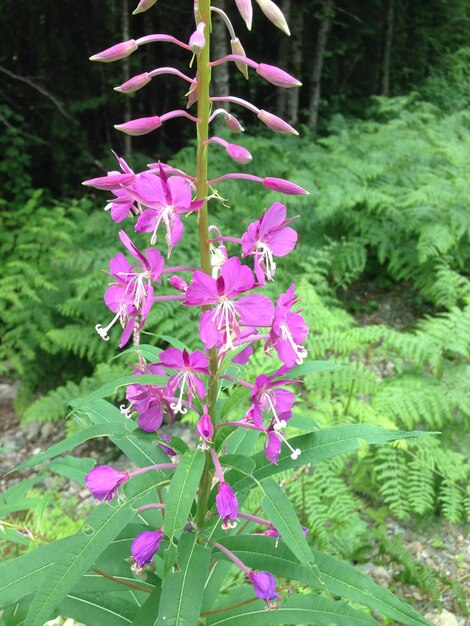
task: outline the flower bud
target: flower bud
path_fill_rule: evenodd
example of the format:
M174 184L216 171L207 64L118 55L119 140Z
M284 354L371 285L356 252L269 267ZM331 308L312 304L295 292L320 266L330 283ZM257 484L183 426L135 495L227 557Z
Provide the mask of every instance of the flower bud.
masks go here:
M87 186L91 186L101 190L107 190L109 191L119 189L121 185L129 184L136 178L134 174L131 173L127 174L121 174L119 173L115 174L111 173L104 177L100 177L83 181L83 185Z
M137 14L145 11L152 7L156 2L158 0L140 0L139 4L133 12L132 14L135 15Z
M189 46L194 54L199 54L205 46L206 43L204 34L205 24L204 22L200 22L197 27L196 31L194 31L190 38L189 42Z
M210 441L214 434L214 427L212 421L210 417L206 412L201 417L197 423L196 427L196 431L201 438L205 441Z
M224 482L219 482L218 491L216 498L216 506L219 514L223 521L223 529L226 530L235 526L228 521L230 520L235 520L238 515L238 501L233 491L228 483Z
M292 76L278 67L262 63L257 66L256 72L266 80L276 86L285 88L300 87L302 83Z
M151 78L147 71L131 78L127 81L122 84L119 87L113 88L117 91L123 93L132 93L140 89L150 82Z
M109 466L99 466L92 469L86 476L86 483L95 498L101 501L113 499L120 484L126 482L129 478L129 474L126 472L120 472Z
M258 597L264 600L268 603L270 603L280 597L275 591L276 585L276 580L273 575L268 572L257 572L253 571L247 574L253 585L255 593Z
M237 119L231 114L227 114L227 116L224 116L224 120L227 127L233 132L243 132L244 130L243 128Z
M271 0L256 0L259 6L267 18L278 28L283 31L286 35L290 36L290 31L288 25L284 16L282 12L278 6Z
M263 180L263 185L265 188L280 192L289 195L309 195L309 192L297 185L291 182L284 179L268 177Z
M178 276L174 275L169 278L168 281L172 287L178 290L178 291L185 292L188 286L187 282Z
M298 135L298 132L291 126L286 122L279 117L273 114L261 109L257 116L263 123L273 130L280 133Z
M147 564L151 563L153 557L158 550L162 539L164 535L163 531L159 529L155 531L145 531L136 536L131 547L131 552L136 562L136 565L140 568Z
M127 41L117 44L109 48L90 57L91 62L92 61L111 62L122 59L128 56L137 50L138 46L135 40L132 39Z
M140 136L151 132L159 128L162 124L161 118L158 116L153 116L151 117L145 117L136 119L119 125L115 125L114 128L131 136Z
M252 156L250 152L243 147L238 145L232 144L228 144L226 148L226 152L232 159L238 163L243 164L247 164L252 160Z
M242 18L245 22L248 30L251 30L252 24L252 17L253 13L252 6L252 0L235 0L238 9Z
M168 455L173 457L177 455L177 451L176 453L173 449L161 442L158 442L158 444L163 451ZM171 443L171 437L170 437L164 435L160 435L160 439L169 443Z
M232 54L241 56L246 57L245 51L238 37L236 37L230 40ZM240 61L234 61L237 67L247 80L249 78L248 71L248 66L244 63Z

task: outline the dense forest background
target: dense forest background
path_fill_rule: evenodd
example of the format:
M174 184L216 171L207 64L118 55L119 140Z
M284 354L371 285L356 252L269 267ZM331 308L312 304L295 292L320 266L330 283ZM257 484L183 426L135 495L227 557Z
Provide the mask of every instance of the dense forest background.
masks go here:
M132 3L128 0L73 0L37 2L2 0L0 55L0 121L4 129L2 143L5 158L16 156L16 163L1 167L3 196L10 200L22 186L44 187L56 195L66 192L77 193L77 185L98 164L104 170L111 145L120 153L127 148L123 137L112 131L112 125L128 118L154 114L179 107L186 87L175 79L158 79L133 98L111 91L128 76L161 65L172 65L185 70L186 54L174 45L151 44L122 64L90 64L87 58L97 51L120 40L156 32L169 32L186 42L192 31L185 0L158 0L162 8L131 17ZM398 96L417 89L423 97L449 108L457 103L448 101L448 81L460 92L462 106L467 95L461 78L468 73L470 5L464 0L432 0L420 3L407 0L322 0L282 0L281 4L293 32L289 40L269 23L259 10L255 10L253 35L248 34L232 0L219 0L218 5L228 10L249 57L283 67L303 80L303 89L277 93L257 77L247 82L231 63L215 69L216 89L247 98L296 124L307 124L313 133L325 134L336 115L365 118L370 112L370 96ZM192 136L192 128L183 121L174 121L155 135L132 140L132 149L163 159L183 147ZM228 50L229 42L219 20L215 20L217 38L214 57ZM10 151L8 143L14 136L19 154ZM243 121L249 124L250 115L240 110ZM21 183L16 174L21 166Z
M278 0L293 33L287 38L265 19L255 2L253 32L248 33L233 0L213 1L228 12L249 58L283 67L304 82L301 90L277 91L252 72L248 82L232 63L214 69L214 93L236 95L284 118L299 129L300 138L276 136L247 111L231 105L247 132L231 140L251 150L253 162L236 167L216 145L210 152L210 175L237 170L289 179L309 190L311 196L285 197L256 185L227 181L216 190L234 202L210 204L222 232L239 235L272 201L285 201L290 215L298 214L299 244L286 259L267 294L274 298L296 278L311 332L307 345L311 358L350 364L330 373L307 376L296 405L300 430L307 417L319 427L368 422L382 427L439 431L443 435L372 448L319 463L287 488L314 545L347 559L395 567L394 579L420 587L424 599L419 609L446 606L465 619L468 569L460 531L443 532L444 524L461 524L470 518L469 462L470 374L470 0ZM187 86L173 76L160 76L130 97L112 90L131 76L161 66L174 66L189 74L187 55L171 44L149 44L123 62L93 65L88 57L120 41L153 33L169 33L187 42L192 31L190 0L159 0L153 10L131 17L137 1L123 0L2 0L0 51L0 259L3 267L0 277L0 376L21 382L15 405L20 420L56 427L70 411L69 400L89 394L129 370L124 358L116 358L118 329L107 344L93 331L96 324L107 322L110 313L103 302L109 259L119 251L116 225L104 211L107 195L80 186L80 182L117 168L110 149L127 158L136 172L159 159L194 173L194 128L187 120L173 119L148 136L129 139L113 130L113 124L182 107ZM170 334L197 348L190 313L174 302L164 302L149 316L145 341L163 346ZM437 534L427 538L450 556L435 567L406 550L389 512L398 522L418 525L416 544L425 532ZM55 538L77 523L72 504L69 522L64 522L63 494L49 492L59 523L30 518L40 531ZM198 244L193 222L187 221L184 244L172 252L173 265L198 263ZM213 59L229 52L229 42L221 23L214 18ZM264 363L255 353L245 377L256 377ZM65 422L69 435L81 427L80 419ZM149 241L133 232L135 243L144 249ZM217 134L230 137L227 129L218 127Z

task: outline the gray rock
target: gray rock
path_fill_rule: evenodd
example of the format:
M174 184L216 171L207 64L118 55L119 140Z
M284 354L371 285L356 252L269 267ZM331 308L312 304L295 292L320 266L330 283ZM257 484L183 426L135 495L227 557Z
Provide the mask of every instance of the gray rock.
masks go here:
M446 610L444 610L438 613L432 612L427 613L425 616L428 619L436 626L460 626L455 615Z
M39 437L41 430L41 423L37 422L29 422L24 425L22 430L25 436L28 441L36 441Z

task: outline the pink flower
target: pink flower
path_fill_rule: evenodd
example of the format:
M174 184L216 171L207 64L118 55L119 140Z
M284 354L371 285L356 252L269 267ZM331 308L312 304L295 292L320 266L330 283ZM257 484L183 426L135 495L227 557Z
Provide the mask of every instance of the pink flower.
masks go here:
M202 449L207 449L206 441L207 442L211 441L214 434L214 426L211 419L210 415L207 413L207 409L205 407L205 412L198 421L196 427L196 431L200 437L202 442Z
M265 349L272 346L276 351L281 361L288 367L292 367L296 364L301 364L307 355L307 350L300 345L308 337L309 329L302 316L297 312L292 311L292 307L300 300L295 298L295 286L293 283L286 293L281 295L278 299L275 311L274 318L270 334L270 338L265 345Z
M199 210L204 205L204 200L192 201L191 189L186 179L179 176L173 176L168 178L162 166L160 169L160 177L151 174L143 175L127 188L133 197L146 207L136 224L135 229L140 232L152 232L151 245L155 245L158 228L162 222L166 229L166 239L168 247L168 254L170 254L173 247L180 241L184 228L180 215L186 213Z
M155 554L158 550L162 539L164 535L163 530L161 529L154 531L145 531L136 536L131 547L131 552L135 560L137 567L140 569L151 562Z
M90 57L91 62L92 61L111 62L122 59L129 56L131 54L138 48L137 42L133 39L116 44L105 50Z
M282 88L300 87L302 83L283 70L275 66L261 63L256 67L256 72L266 80L271 83Z
M151 77L148 72L144 72L131 78L119 86L115 88L115 91L128 94L139 90L151 81Z
M136 247L123 229L119 233L121 241L134 258L139 261L140 265L130 265L125 256L121 253L110 260L110 274L117 281L109 285L104 297L106 304L115 315L112 321L104 328L98 323L95 328L105 342L109 340L108 331L119 319L125 330L121 338L120 348L127 343L135 323L137 316L141 317L141 327L153 304L154 293L152 282L160 282L160 276L164 266L163 256L157 249L147 249L144 256Z
M262 415L264 411L271 414L272 426L276 431L286 427L286 420L290 419L292 415L292 407L295 401L295 397L293 393L280 387L297 382L290 379L279 379L278 377L287 371L287 367L281 367L276 373L271 376L263 374L257 377L255 385L251 394L252 404L249 409L247 415L249 415L255 425L261 427L263 426Z
M220 482L218 486L218 492L216 496L216 505L219 515L222 519L223 523L222 528L225 530L235 527L237 524L231 524L229 520L236 520L238 513L238 501L233 491L227 482Z
M245 22L248 30L251 30L252 24L253 9L252 8L252 0L235 0L238 9L242 18Z
M258 221L252 223L242 237L243 258L253 253L255 274L260 285L265 285L265 275L268 280L274 280L276 265L273 256L283 257L293 250L297 242L297 235L296 231L286 226L296 217L286 220L286 206L276 201Z
M233 349L232 332L239 336L239 322L251 326L270 326L273 313L273 306L271 301L265 296L254 294L245 296L236 301L235 298L254 287L254 279L252 271L247 267L242 265L237 257L232 257L223 264L220 270L221 276L216 279L209 276L202 271L196 271L193 276L193 281L186 291L184 304L188 306L196 306L215 305L213 310L203 312L200 321L200 332L201 338L207 348L212 348L219 340L221 333L223 337L223 349Z
M167 414L173 423L175 417L169 401L165 396L165 389L154 385L147 385L133 384L128 387L126 393L126 397L131 404L126 411L130 411L131 408L138 413L138 426L143 430L147 432L154 432L158 430L162 423L164 415Z
M160 354L159 366L179 371L168 380L167 390L171 395L175 395L176 391L180 389L180 394L176 403L170 404L172 410L176 413L180 413L184 414L188 411L183 406L183 394L186 389L188 397L188 401L190 404L195 393L203 400L205 393L205 386L201 379L195 373L209 375L209 360L199 351L195 351L189 354L186 349L182 351L175 348L169 348Z
M126 482L129 478L128 472L120 472L109 466L99 466L92 469L86 476L85 480L88 487L96 499L101 501L113 499L120 484Z
M266 438L264 446L264 452L267 459L273 463L277 465L279 455L282 447L281 441L278 435L275 431L267 431Z
M196 54L200 53L203 48L204 48L206 43L204 34L205 26L205 22L201 22L197 25L197 29L193 33L190 38L189 42L189 46L192 52Z
M159 442L158 444L165 453L170 456L175 456L178 454L173 449L163 443ZM164 435L160 435L160 440L167 441L165 442L171 443L172 439L173 438Z

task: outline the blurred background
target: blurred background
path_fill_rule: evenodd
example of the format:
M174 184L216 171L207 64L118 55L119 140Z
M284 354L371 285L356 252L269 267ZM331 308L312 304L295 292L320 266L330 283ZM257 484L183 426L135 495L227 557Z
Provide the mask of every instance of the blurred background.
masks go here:
M350 363L350 367L308 378L299 398L299 411L312 415L319 426L366 421L390 428L441 430L442 436L375 449L318 465L289 487L316 544L355 562L367 560L389 586L401 585L421 610L453 613L457 624L465 623L469 562L462 528L470 512L468 444L470 359L470 179L470 3L466 0L369 0L279 0L293 33L289 39L267 21L255 3L253 30L248 34L232 0L216 0L213 4L227 10L249 58L281 66L304 82L300 90L281 91L251 72L248 83L232 63L214 69L214 93L241 97L282 117L299 129L301 139L273 135L249 111L230 105L246 131L229 139L248 148L254 156L249 166L233 166L221 148L212 146L210 175L237 170L289 179L310 190L310 197L283 197L255 185L226 182L217 189L229 201L213 205L214 222L227 234L238 235L273 201L286 201L290 215L298 214L299 243L294 253L278 262L278 274L269 294L275 297L296 277L310 329L309 349L312 357ZM119 330L104 344L93 329L109 317L102 298L108 280L103 270L118 251L117 226L103 210L108 196L81 187L81 180L103 175L116 167L111 148L127 159L135 172L160 159L194 174L194 126L186 119L171 120L155 133L130 140L113 129L114 123L184 107L185 84L173 76L158 76L140 92L129 96L112 91L130 76L162 66L173 66L189 74L187 53L170 44L149 44L123 62L108 64L90 63L87 57L120 41L153 33L169 33L187 42L194 28L187 0L158 0L154 9L137 16L130 15L135 6L128 0L40 1L2 0L0 52L0 261L0 369L4 399L2 445L23 459L27 449L78 427L64 420L70 400L127 371L124 360L110 360L116 355ZM146 329L161 335L174 335L195 346L188 313L170 301L153 312ZM173 264L198 262L195 227L188 219L184 243L172 255ZM230 43L222 23L214 17L213 59L230 52ZM256 354L250 366L252 376L263 366ZM3 463L9 469L16 461L6 453ZM217 126L216 133L228 138L228 130ZM134 233L138 246L148 242Z

